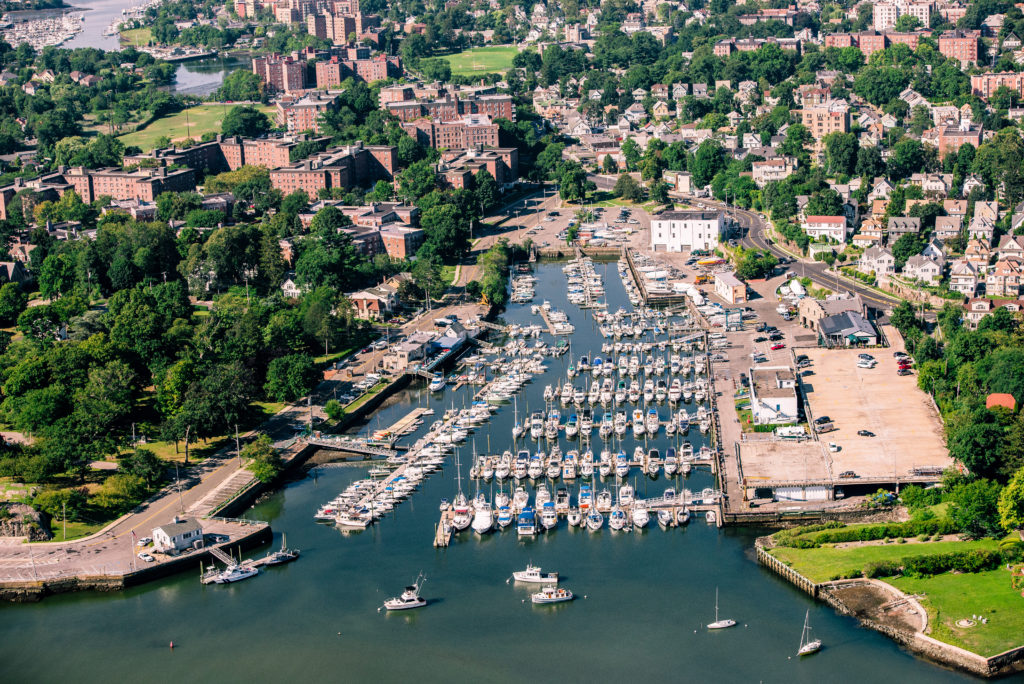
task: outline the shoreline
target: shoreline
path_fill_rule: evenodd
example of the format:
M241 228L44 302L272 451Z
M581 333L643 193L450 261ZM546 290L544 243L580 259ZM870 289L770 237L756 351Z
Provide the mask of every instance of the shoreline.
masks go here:
M820 583L813 582L769 553L770 537L759 537L755 542L755 550L758 563L812 597L827 604L840 614L855 618L861 626L884 634L912 654L933 663L985 678L997 678L1024 671L1024 645L987 657L938 640L928 635L929 623L927 612L914 597L881 580L865 578L838 580ZM887 612L892 614L882 618Z

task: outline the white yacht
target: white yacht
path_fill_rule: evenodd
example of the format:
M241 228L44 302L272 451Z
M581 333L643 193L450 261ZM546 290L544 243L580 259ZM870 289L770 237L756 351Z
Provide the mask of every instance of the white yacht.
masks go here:
M810 636L811 629L809 623L809 608L805 616L805 620L801 637L801 641L797 656L810 655L820 650L822 643L820 639L811 639Z
M567 521L570 526L576 527L580 525L582 521L582 514L578 508L570 508L567 514Z
M615 505L612 510L609 516L609 527L614 530L621 530L626 526L628 519L626 514L619 505Z
M547 586L542 589L542 591L532 594L531 601L535 604L547 604L571 601L575 598L572 592L564 588L552 586Z
M554 502L548 500L541 508L540 518L541 524L545 530L554 528L557 524L557 514Z
M728 628L736 625L736 621L728 618L722 619L719 618L718 596L718 589L716 586L715 618L713 623L707 625L707 628L714 630Z
M446 384L446 380L443 373L435 373L429 385L429 391L434 392L442 391Z
M471 525L474 531L478 534L483 535L491 532L494 526L494 520L493 511L489 503L485 501L481 504L477 504Z
M638 438L644 436L645 430L644 415L641 409L638 408L633 411L632 418L632 429L634 437Z
M255 576L259 574L258 568L246 563L232 563L223 570L219 570L215 566L205 573L202 578L202 583L207 584L211 583L218 584L232 583L244 580Z
M589 531L597 531L603 526L604 518L602 514L593 506L586 517L586 525Z
M425 579L421 574L413 585L407 586L400 597L391 598L385 601L383 607L387 610L405 610L419 608L427 605L427 601L420 596L420 591Z
M642 529L646 527L650 520L650 515L648 509L643 506L635 506L632 510L632 522L635 527Z

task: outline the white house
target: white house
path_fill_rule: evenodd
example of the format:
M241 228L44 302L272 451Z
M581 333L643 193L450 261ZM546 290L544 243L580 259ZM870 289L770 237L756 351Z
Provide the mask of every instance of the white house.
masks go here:
M751 407L754 422L758 424L779 424L796 423L798 419L796 384L795 374L789 366L761 366L750 369Z
M197 548L202 546L203 534L202 528L198 521L192 518L181 518L176 516L170 524L160 526L152 530L153 546L155 551L163 553L176 553L188 548Z
M845 216L808 216L805 220L802 227L806 234L813 239L824 237L832 239L838 242L844 242L847 236L847 222Z
M893 254L888 248L878 247L868 247L861 256L858 263L858 268L861 272L869 274L873 272L877 275L890 275L895 273L895 260Z
M287 298L297 298L302 296L303 291L295 282L292 278L288 278L280 285L283 295Z
M725 226L723 212L705 211L667 211L653 217L651 221L651 248L655 251L681 252L685 246L689 251L698 250L707 251L715 249L724 233Z
M930 285L937 285L941 279L943 268L938 262L923 255L914 255L907 259L903 269L903 275L909 278L925 282Z
M747 287L745 283L737 278L733 271L715 273L715 291L722 299L731 304L744 303L747 301Z

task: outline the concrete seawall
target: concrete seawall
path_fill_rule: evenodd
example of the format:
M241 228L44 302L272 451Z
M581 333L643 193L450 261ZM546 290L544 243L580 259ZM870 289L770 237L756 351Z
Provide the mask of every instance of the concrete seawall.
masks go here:
M999 677L1024 671L1024 645L987 658L950 644L941 642L927 635L928 624L927 613L914 597L908 596L893 586L879 580L871 579L838 580L824 583L815 583L768 552L769 537L762 537L755 541L756 556L759 563L809 595L829 605L840 614L855 617L861 625L886 635L914 654L931 661L985 678ZM862 585L884 590L892 600L878 604L877 608L882 608L887 603L911 603L922 621L918 630L903 629L867 616L864 612L852 609L839 594L843 590Z

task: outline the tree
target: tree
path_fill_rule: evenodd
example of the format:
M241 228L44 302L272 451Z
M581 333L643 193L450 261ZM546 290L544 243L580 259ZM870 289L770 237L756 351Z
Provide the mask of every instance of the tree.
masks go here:
M649 192L651 200L659 204L666 204L670 202L669 193L669 185L665 182L661 180L656 180L650 187Z
M926 244L926 239L922 233L908 233L903 235L893 244L892 251L896 267L902 269L908 259L912 256L920 254Z
M973 539L989 536L997 536L1000 532L1000 514L999 505L1001 489L999 483L986 479L979 479L956 486L950 494L951 501L948 513L950 518L966 537Z
M133 452L128 453L120 457L119 467L121 471L141 478L150 486L158 484L164 477L166 470L166 464L155 455L150 449L138 448Z
M585 198L588 190L591 183L587 181L586 173L578 163L572 162L565 165L565 168L561 176L559 192L561 198L568 202L582 202Z
M222 122L222 134L227 135L235 135L247 137L256 137L270 131L272 127L270 120L265 114L255 107L247 105L240 105L232 108L224 118Z
M643 191L637 181L627 174L621 174L617 180L612 193L617 197L634 202L641 200L643 196Z
M466 284L465 289L466 296L473 300L479 300L482 294L482 287L479 281L471 280Z
M1008 532L1024 530L1024 467L1021 467L1013 476L1000 495L998 505L1001 526Z
M420 225L426 236L426 242L437 256L447 263L453 263L467 254L469 250L469 226L465 216L453 204L439 204L428 209L421 214Z
M822 139L825 149L826 168L829 173L848 175L854 173L857 161L859 149L859 141L854 133L833 132L827 135Z
M273 447L270 437L265 434L260 434L255 440L245 445L241 451L241 457L248 462L246 468L261 482L265 483L273 481L280 473L283 468L282 460L277 450Z
M695 186L701 188L707 186L718 172L726 167L723 147L717 141L710 139L702 142L696 152L690 168Z
M750 250L743 253L739 259L736 274L740 279L747 280L763 278L769 277L774 271L778 263L777 257L769 253L756 250Z
M621 144L621 152L625 160L628 171L636 171L641 157L641 153L638 145L632 138L628 138Z
M909 138L903 138L893 146L892 153L888 162L888 175L893 180L898 180L910 177L914 173L924 170L925 156L923 147L920 141Z
M344 408L340 402L336 399L329 399L324 406L325 413L331 421L339 421L344 414Z
M222 101L262 101L265 95L264 86L259 76L250 70L236 70L225 77L217 93L217 97Z
M450 62L446 59L437 58L435 59L428 59L420 60L419 64L419 68L425 78L429 81L435 81L446 82L451 80L452 72Z
M842 199L836 191L830 188L826 188L811 195L804 210L805 215L810 216L837 216L843 214L843 206Z
M17 320L18 316L25 310L28 302L28 296L21 289L19 285L9 282L0 287L0 325L7 326L13 325Z
M947 429L947 445L951 455L973 473L983 477L997 474L999 470L999 451L1004 432L1003 428L989 415L978 415L978 422Z
M447 286L442 277L441 265L427 258L419 257L414 264L410 272L414 283L424 294L428 301L438 297L443 293Z
M609 175L615 173L618 167L616 163L611 156L606 154L602 162L602 168L604 173Z
M877 146L859 148L857 154L857 159L854 171L855 176L865 177L871 180L885 172L885 163L881 156L881 152Z
M398 193L399 197L408 202L415 202L436 188L436 174L432 165L426 159L412 163L399 174L399 188Z
M272 400L280 402L292 402L309 393L315 385L319 372L309 354L293 354L273 359L269 364L267 370L267 379L263 389Z
M53 299L69 292L74 283L74 265L70 257L66 254L50 254L43 262L42 268L38 278L40 292L45 298Z
M486 168L483 168L474 175L474 189L473 191L480 206L482 215L488 213L498 205L500 198L500 190L494 178Z

